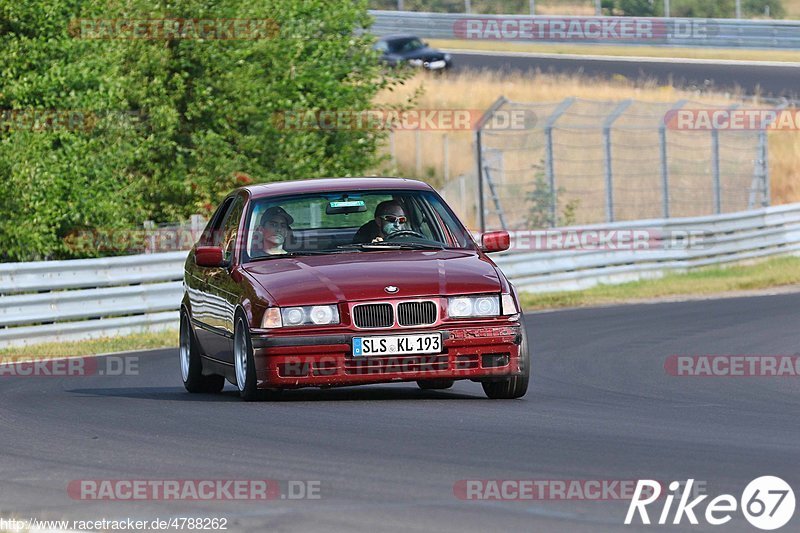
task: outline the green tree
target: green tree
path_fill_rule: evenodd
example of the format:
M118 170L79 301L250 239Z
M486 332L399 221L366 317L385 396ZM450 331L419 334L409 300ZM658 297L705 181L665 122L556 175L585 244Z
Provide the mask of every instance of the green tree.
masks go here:
M161 223L184 218L193 213L209 211L230 189L243 183L360 174L377 164L376 148L385 133L365 130L286 131L275 118L280 113L302 110L364 110L370 108L376 92L401 82L404 75L381 69L371 48L372 39L364 30L370 23L365 0L334 2L323 0L188 0L154 9L152 2L141 0L33 0L15 3L0 0L0 111L0 180L0 260L31 260L74 256L77 252L64 245L64 238L77 229L129 227L149 218ZM78 19L273 19L280 31L274 38L249 40L84 39ZM44 110L78 110L91 118L89 128L31 127L14 121L14 117Z

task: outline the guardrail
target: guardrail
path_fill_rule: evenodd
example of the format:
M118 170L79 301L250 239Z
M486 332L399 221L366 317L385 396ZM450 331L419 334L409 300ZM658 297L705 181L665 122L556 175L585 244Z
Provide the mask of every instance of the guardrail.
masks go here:
M682 272L698 267L723 264L778 255L800 254L800 203L729 214L688 218L644 220L549 230L540 234L557 233L563 235L604 231L644 232L649 241L645 249L636 249L632 246L622 249L584 249L574 248L527 252L509 252L495 257L495 261L520 291L543 292L578 290L601 284L616 284L648 278L655 278L671 272Z
M182 292L183 265L187 251L98 259L29 263L0 264L0 347L111 336L149 330L176 328ZM662 276L666 273L685 271L695 267L722 264L777 255L800 254L800 207L800 203L729 214L679 219L646 220L528 232L513 235L515 239L543 236L547 243L547 235L589 234L603 232L646 232L647 249L582 249L579 245L556 250L512 251L496 255L494 259L519 290L535 292L584 289L601 283L611 284Z
M182 292L183 265L188 252L176 252L83 260L0 264L0 348L44 342L57 342L119 335L143 331L152 331L176 327Z
M702 47L727 47L800 49L800 21L720 19L668 18L541 16L519 15L487 15L373 10L369 12L374 18L374 23L370 31L379 36L397 33L409 33L423 38L456 39L527 42L591 43Z

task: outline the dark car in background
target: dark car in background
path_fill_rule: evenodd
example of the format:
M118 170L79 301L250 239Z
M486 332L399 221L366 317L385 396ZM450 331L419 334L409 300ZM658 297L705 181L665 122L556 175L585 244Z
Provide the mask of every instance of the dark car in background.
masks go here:
M452 57L447 53L429 47L426 43L414 35L392 35L381 37L373 47L381 53L381 61L393 67L406 64L432 71L442 71L452 67Z

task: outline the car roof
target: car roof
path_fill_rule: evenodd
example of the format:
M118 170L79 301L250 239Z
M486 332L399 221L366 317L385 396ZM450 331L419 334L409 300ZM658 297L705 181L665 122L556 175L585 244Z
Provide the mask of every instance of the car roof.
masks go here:
M379 41L392 41L399 40L416 39L420 39L416 35L410 34L394 34L390 35L387 35L380 37Z
M352 178L327 178L274 182L263 184L246 186L242 188L250 193L252 198L257 198L288 195L318 192L334 192L354 190L383 190L387 189L400 190L433 190L429 185L421 181L402 178L386 177L354 177Z

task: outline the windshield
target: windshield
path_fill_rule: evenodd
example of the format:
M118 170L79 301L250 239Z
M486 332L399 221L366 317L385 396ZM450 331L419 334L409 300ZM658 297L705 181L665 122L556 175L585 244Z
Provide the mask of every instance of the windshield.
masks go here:
M362 252L390 249L474 249L475 245L470 235L438 196L430 191L355 191L310 194L298 196L257 199L253 201L247 219L246 238L242 262L283 256L288 254L303 255Z
M424 43L420 39L416 38L410 38L406 39L400 39L389 42L389 46L391 51L396 53L400 53L411 52L425 47Z

